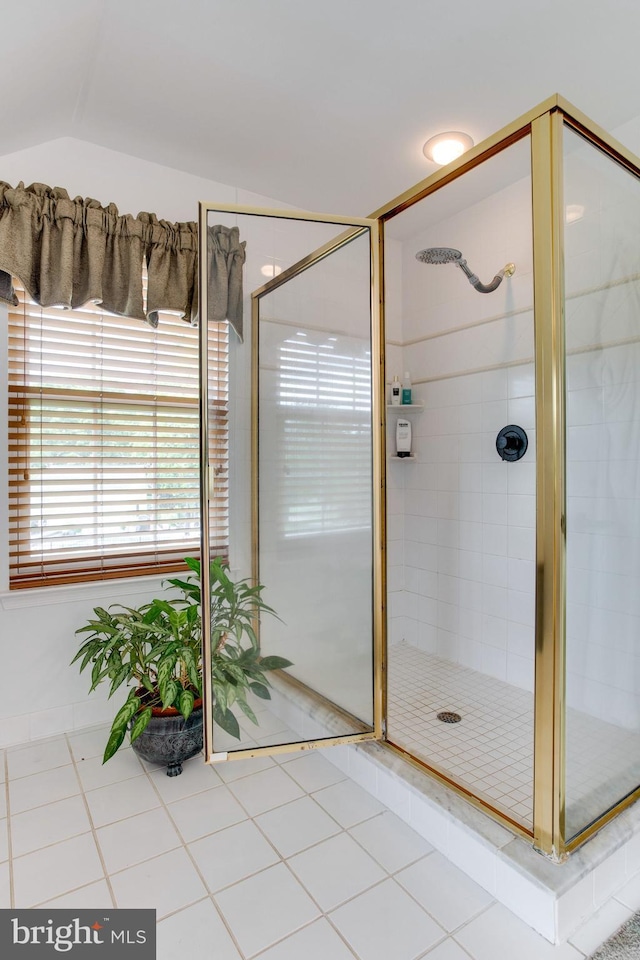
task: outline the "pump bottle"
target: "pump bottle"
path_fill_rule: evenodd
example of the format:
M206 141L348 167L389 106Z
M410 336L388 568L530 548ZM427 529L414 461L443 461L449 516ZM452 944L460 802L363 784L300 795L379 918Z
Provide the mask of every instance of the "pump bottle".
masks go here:
M402 384L402 404L406 405L410 405L412 402L412 389L411 380L409 372L405 372Z

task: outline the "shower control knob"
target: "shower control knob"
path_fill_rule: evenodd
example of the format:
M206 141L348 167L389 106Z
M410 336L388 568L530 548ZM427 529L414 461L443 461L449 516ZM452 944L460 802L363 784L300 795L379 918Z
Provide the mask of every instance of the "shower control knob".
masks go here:
M496 440L496 448L499 455L504 461L515 461L521 459L526 452L528 445L528 439L524 430L520 427L516 425L508 425L501 429Z

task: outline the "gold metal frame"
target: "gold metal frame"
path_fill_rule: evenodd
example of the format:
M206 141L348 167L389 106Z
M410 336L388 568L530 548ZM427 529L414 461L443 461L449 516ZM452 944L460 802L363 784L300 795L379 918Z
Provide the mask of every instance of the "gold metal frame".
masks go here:
M559 97L559 109L564 125L571 129L604 153L613 161L640 180L640 159L575 107ZM564 857L572 852L633 803L640 798L640 784L571 838L566 837L564 819L559 823L562 834L559 844L559 857ZM562 484L564 488L565 460L564 456L566 449L564 435L566 418L563 410L559 416L559 428L563 433L563 456L557 471L562 474ZM565 640L563 621L562 626L562 643L561 652L556 657L559 672L564 672ZM563 818L566 795L564 781L559 786L560 793L559 804L560 813ZM564 390L564 371L560 366L565 362L563 358L556 362L556 368ZM562 723L564 723L566 704L564 687L561 693L561 703ZM557 232L560 237L564 219L561 209L558 214ZM559 169L556 174L559 184L562 174L562 156L558 159ZM564 322L563 324L561 349L564 350ZM562 598L564 602L565 587L562 582ZM564 569L557 574L564 578ZM561 399L564 404L564 391ZM563 750L562 762L565 763ZM555 347L560 353L560 347ZM565 616L564 609L561 616Z
M211 763L380 739L383 734L383 652L385 645L384 597L386 593L385 564L384 434L385 429L384 340L381 313L381 270L382 260L379 222L375 219L342 217L300 211L278 210L237 205L210 204L201 202L199 214L199 248L205 252L208 212L220 212L327 223L347 227L340 234L252 292L251 297L251 358L252 366L251 445L252 453L251 496L252 577L255 583L260 581L259 560L259 311L260 299L365 233L369 233L370 258L371 364L372 386L372 562L373 730L283 744L221 752L214 751L213 700L211 686L206 680L211 674L211 634L209 618L204 617L202 630L204 683L204 744L206 761ZM206 324L200 323L201 478L202 558L209 557L209 512L208 415L207 350ZM206 271L207 253L199 258L199 287L201 318L208 315ZM210 608L210 585L202 578L202 610ZM347 717L346 713L324 698L320 698L338 714ZM306 686L295 680L298 689ZM307 688L317 700L319 695Z
M562 238L563 221L562 114L549 112L531 122L533 222L535 368L536 374L536 431L537 439L536 476L536 595L534 729L534 841L537 848L559 860L563 854L565 794L565 552L566 543L565 504L565 382L563 253Z
M201 570L201 628L203 671L203 728L205 758L211 754L213 742L213 688L209 679L212 675L211 636L211 617L202 615L204 611L210 611L211 601L211 588L208 570L210 559L210 489L211 476L209 466L209 421L208 408L209 404L208 349L208 294L207 271L208 261L207 238L208 205L201 202L199 206L198 229L199 258L198 273L199 312L200 316L199 332L200 424L200 462Z
M533 839L535 847L553 859L560 861L640 796L640 785L571 839L565 836L565 716L566 706L565 669L566 441L564 324L563 177L563 126L568 126L639 178L640 160L562 97L555 94L445 167L390 201L364 220L224 205L200 204L200 249L206 251L206 223L209 210L334 222L349 227L342 236L255 291L252 301L253 330L257 330L258 298L352 238L358 226L372 230L372 332L373 425L374 539L374 733L233 753L238 757L349 742L383 737L386 732L386 605L385 520L384 223L525 137L531 137L532 216L533 220L537 459L535 701L534 736L534 831L529 831L437 770L393 744L386 745L510 828ZM202 472L202 516L208 520L207 403L207 324L201 324L201 415L203 427ZM205 750L209 760L226 759L227 755L212 755L212 694L205 684ZM258 522L257 517L258 478L254 469L252 479L252 527L254 546L254 573L257 577ZM200 256L200 315L207 317L206 258ZM254 398L252 444L257 465L257 402ZM202 557L209 555L208 523L203 521ZM203 623L205 673L210 671L210 649ZM207 578L202 579L202 599L205 610L209 601ZM257 354L255 350L254 395L257 399Z
M640 796L640 786L569 841L565 835L565 714L566 600L565 595L566 509L565 476L566 425L565 404L563 214L563 128L566 124L636 176L640 176L640 160L561 96L554 95L423 181L374 212L382 224L528 135L531 139L531 159L534 262L534 314L536 374L537 480L535 696L534 744L534 831L516 826L508 816L448 778L445 773L414 757L409 759L511 829L533 837L535 847L554 860L561 860ZM389 744L397 753L406 754L401 747Z

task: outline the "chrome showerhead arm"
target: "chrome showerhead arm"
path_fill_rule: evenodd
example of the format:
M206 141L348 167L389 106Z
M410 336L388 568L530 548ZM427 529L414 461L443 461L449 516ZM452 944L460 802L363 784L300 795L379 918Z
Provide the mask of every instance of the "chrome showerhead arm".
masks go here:
M492 281L488 284L484 284L480 280L470 269L465 259L455 260L456 265L464 272L472 286L479 292L484 293L489 293L496 290L505 276L511 277L515 271L515 264L509 263L495 275Z

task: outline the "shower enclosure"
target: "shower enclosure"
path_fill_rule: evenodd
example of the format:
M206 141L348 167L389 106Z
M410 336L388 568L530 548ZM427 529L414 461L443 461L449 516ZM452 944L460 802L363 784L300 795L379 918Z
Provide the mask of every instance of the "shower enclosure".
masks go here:
M247 243L245 344L231 343L229 432L230 560L232 568L259 581L282 620L261 624L262 654L285 655L294 665L274 678L273 701L253 700L258 726L243 719L238 743L212 722L213 689L206 692L206 752L210 762L375 738L560 860L640 795L640 472L640 257L638 245L640 186L638 160L558 95L553 97L364 220L273 210L201 204L200 250L206 250L207 228L218 221L237 227ZM221 507L206 442L217 421L206 378L209 324L201 324L203 453L203 555L210 553L209 521ZM412 375L412 404L393 407L387 388L407 370ZM395 428L399 415L412 422L412 455L396 457ZM211 316L207 294L208 257L201 257L202 315Z

